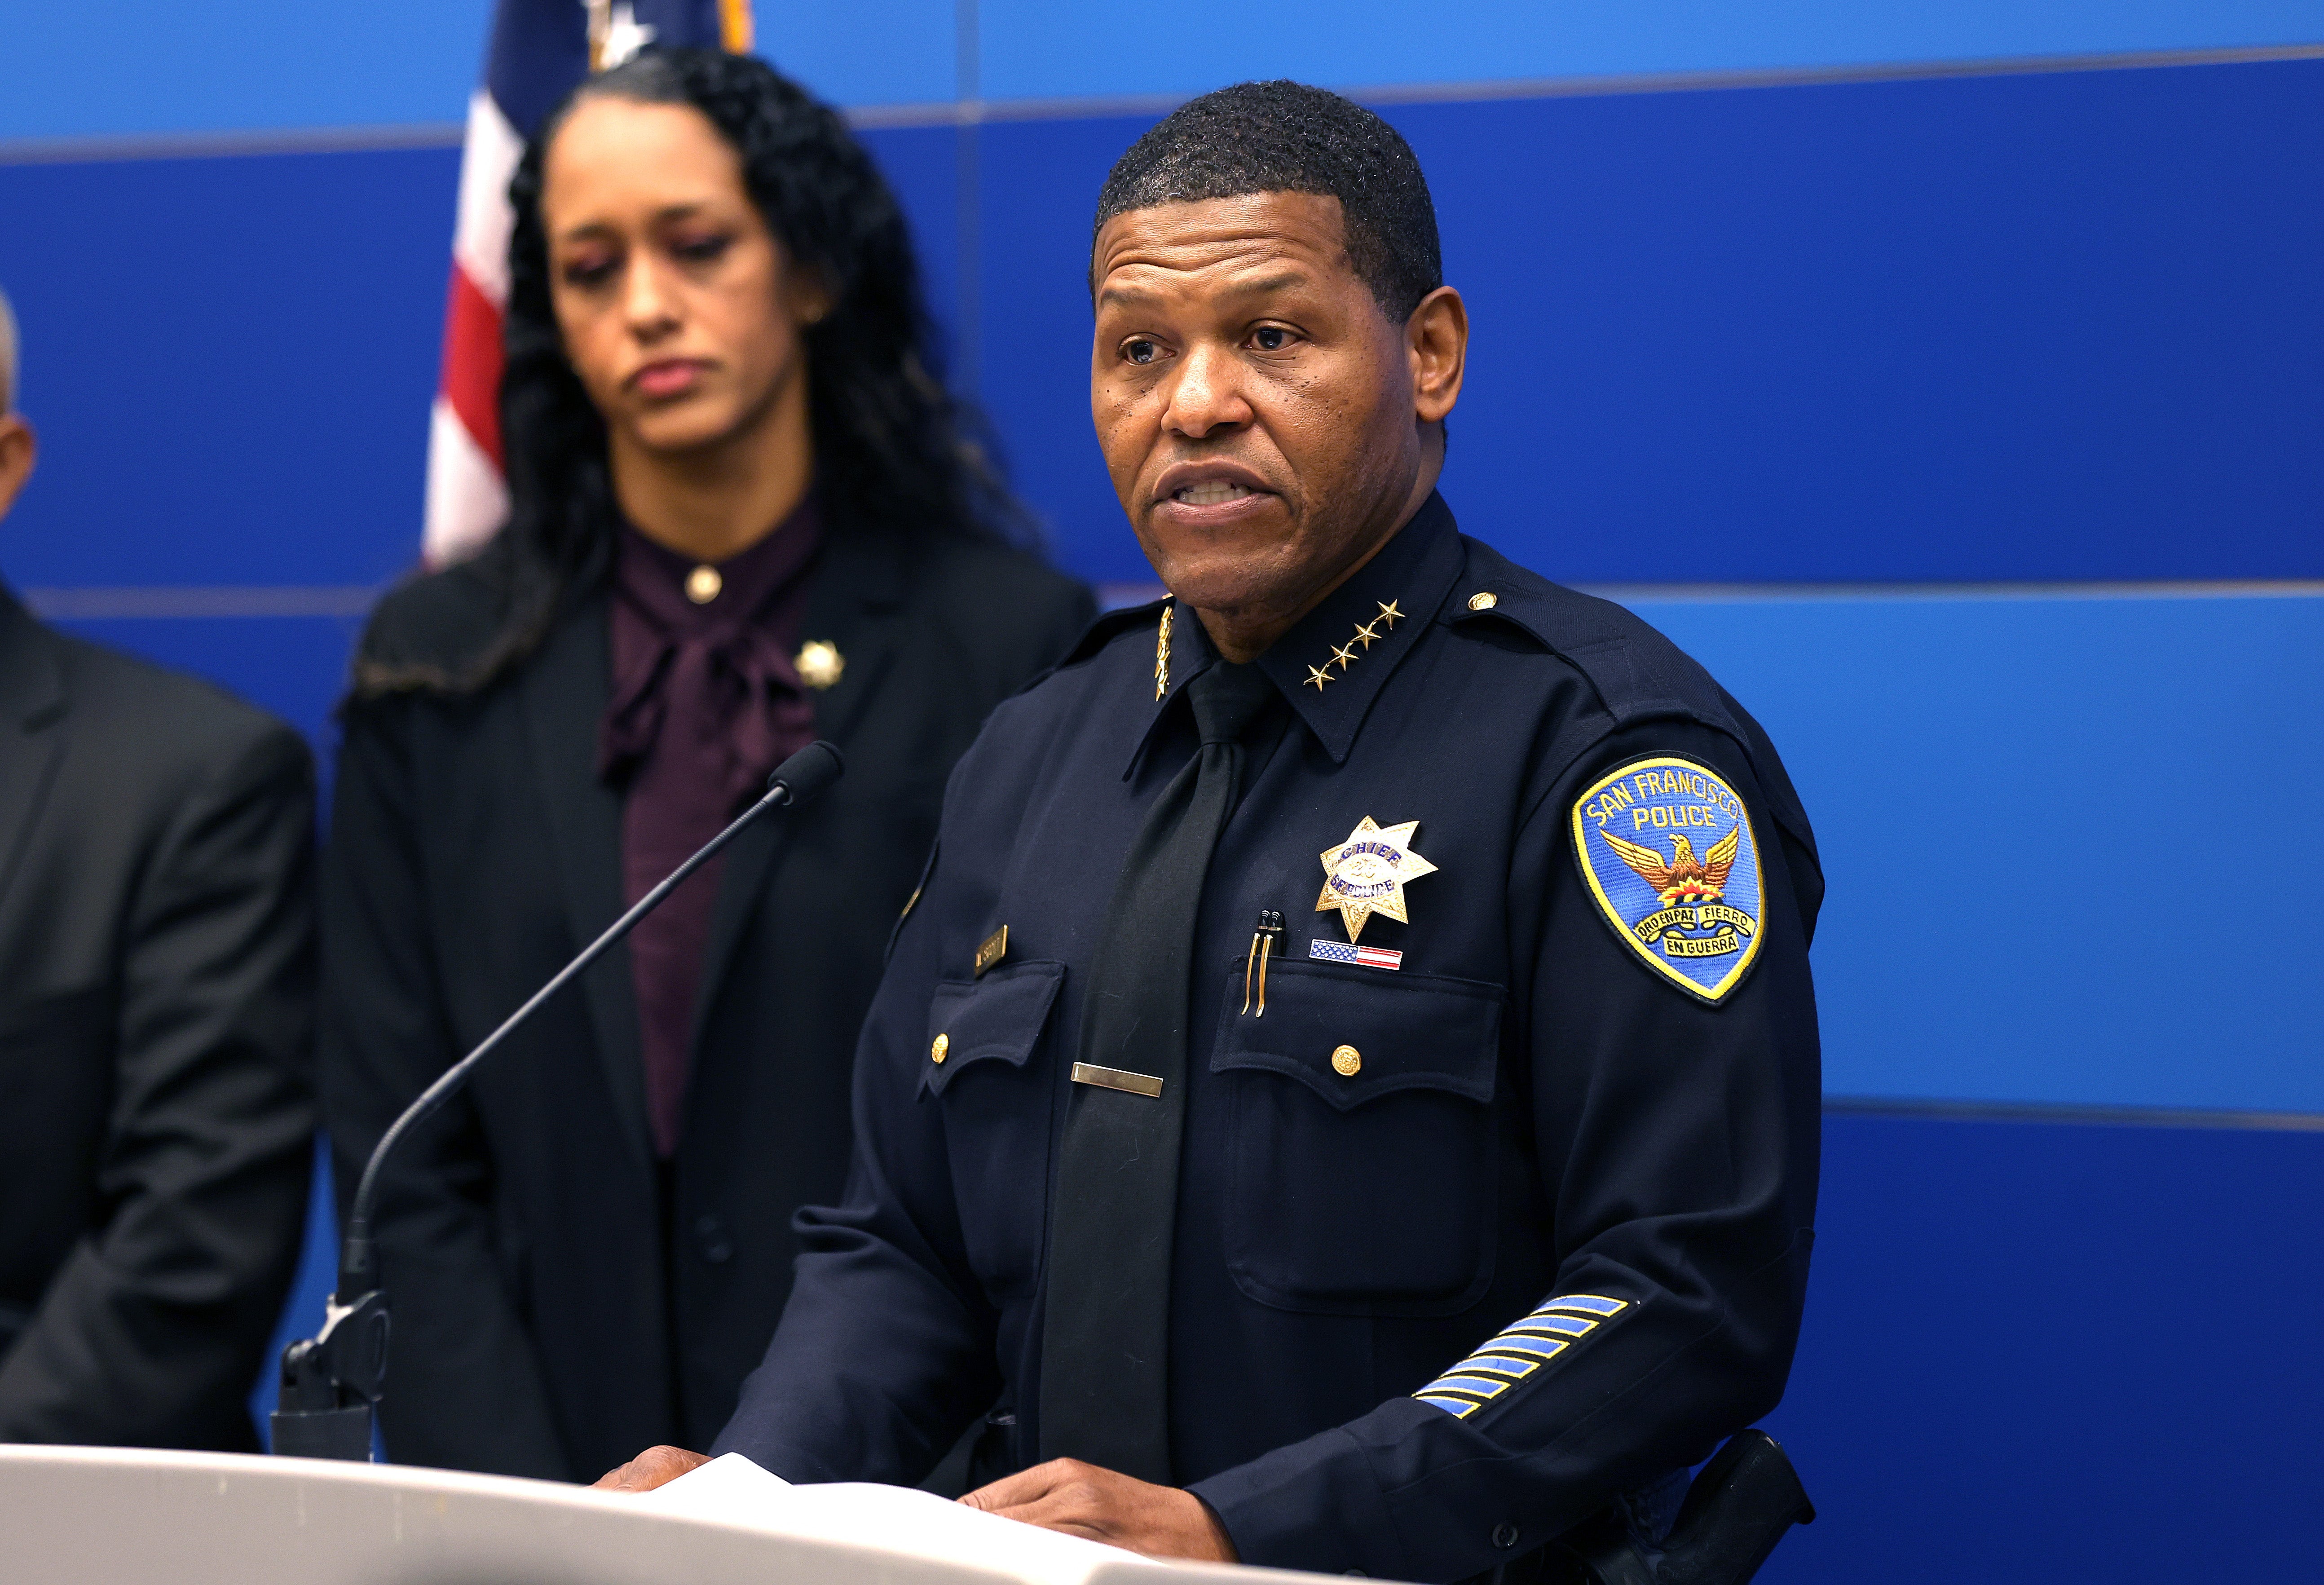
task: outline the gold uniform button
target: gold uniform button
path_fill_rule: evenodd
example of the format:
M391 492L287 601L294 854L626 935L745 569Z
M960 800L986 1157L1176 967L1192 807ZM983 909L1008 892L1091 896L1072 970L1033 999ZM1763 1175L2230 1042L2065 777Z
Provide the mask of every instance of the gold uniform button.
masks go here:
M706 564L696 567L687 576L684 583L684 590L690 602L698 604L706 604L717 598L723 589L723 576L716 568Z
M1332 1053L1331 1063L1335 1072L1344 1077L1352 1077L1360 1073L1361 1065L1361 1057L1358 1050L1351 1046L1342 1045Z
M931 1059L935 1064L941 1064L946 1060L949 1047L948 1034L940 1033L932 1043L930 1049Z
M1471 595L1467 603L1470 610L1481 611L1495 607L1498 603L1498 596L1490 591L1483 591Z

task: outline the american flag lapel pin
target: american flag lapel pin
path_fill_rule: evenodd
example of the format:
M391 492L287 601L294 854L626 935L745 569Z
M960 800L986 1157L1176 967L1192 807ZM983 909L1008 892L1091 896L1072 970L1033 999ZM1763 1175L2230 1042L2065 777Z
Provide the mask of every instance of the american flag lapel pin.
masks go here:
M1396 971L1400 969L1402 954L1398 951L1378 947L1363 946L1321 938L1311 939L1311 958L1314 959Z

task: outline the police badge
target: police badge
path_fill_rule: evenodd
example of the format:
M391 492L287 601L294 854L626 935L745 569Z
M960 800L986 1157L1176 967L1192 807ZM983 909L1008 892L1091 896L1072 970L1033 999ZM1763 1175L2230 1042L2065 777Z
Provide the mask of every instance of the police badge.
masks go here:
M1718 776L1692 760L1655 757L1631 762L1589 788L1572 812L1574 852L1591 891L1615 933L1658 975L1709 1003L1718 1003L1740 982L1756 959L1764 909L1760 857L1748 812L1739 797Z
M1342 844L1322 851L1321 859L1327 876L1315 908L1318 912L1339 910L1351 944L1357 940L1372 913L1403 923L1409 923L1404 888L1407 882L1437 872L1438 867L1411 849L1418 820L1384 827L1367 815ZM1395 963L1379 963L1373 966L1394 967Z

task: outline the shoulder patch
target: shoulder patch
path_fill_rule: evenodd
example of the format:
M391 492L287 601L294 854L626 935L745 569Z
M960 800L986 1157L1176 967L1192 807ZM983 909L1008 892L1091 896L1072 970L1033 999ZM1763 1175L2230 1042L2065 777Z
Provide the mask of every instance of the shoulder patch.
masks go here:
M1603 917L1617 935L1656 975L1708 1003L1719 1003L1743 980L1757 958L1765 908L1760 854L1749 816L1740 797L1714 772L1683 757L1658 757L1633 760L1595 783L1578 798L1572 816L1573 847L1583 877Z

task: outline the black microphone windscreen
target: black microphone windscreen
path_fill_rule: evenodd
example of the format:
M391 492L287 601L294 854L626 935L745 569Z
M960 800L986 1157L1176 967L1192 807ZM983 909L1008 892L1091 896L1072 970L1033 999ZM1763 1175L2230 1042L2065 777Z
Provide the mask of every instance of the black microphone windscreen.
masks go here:
M779 766L770 778L770 788L779 784L789 789L788 803L794 806L805 804L824 792L844 773L844 760L835 744L819 740L793 754Z

